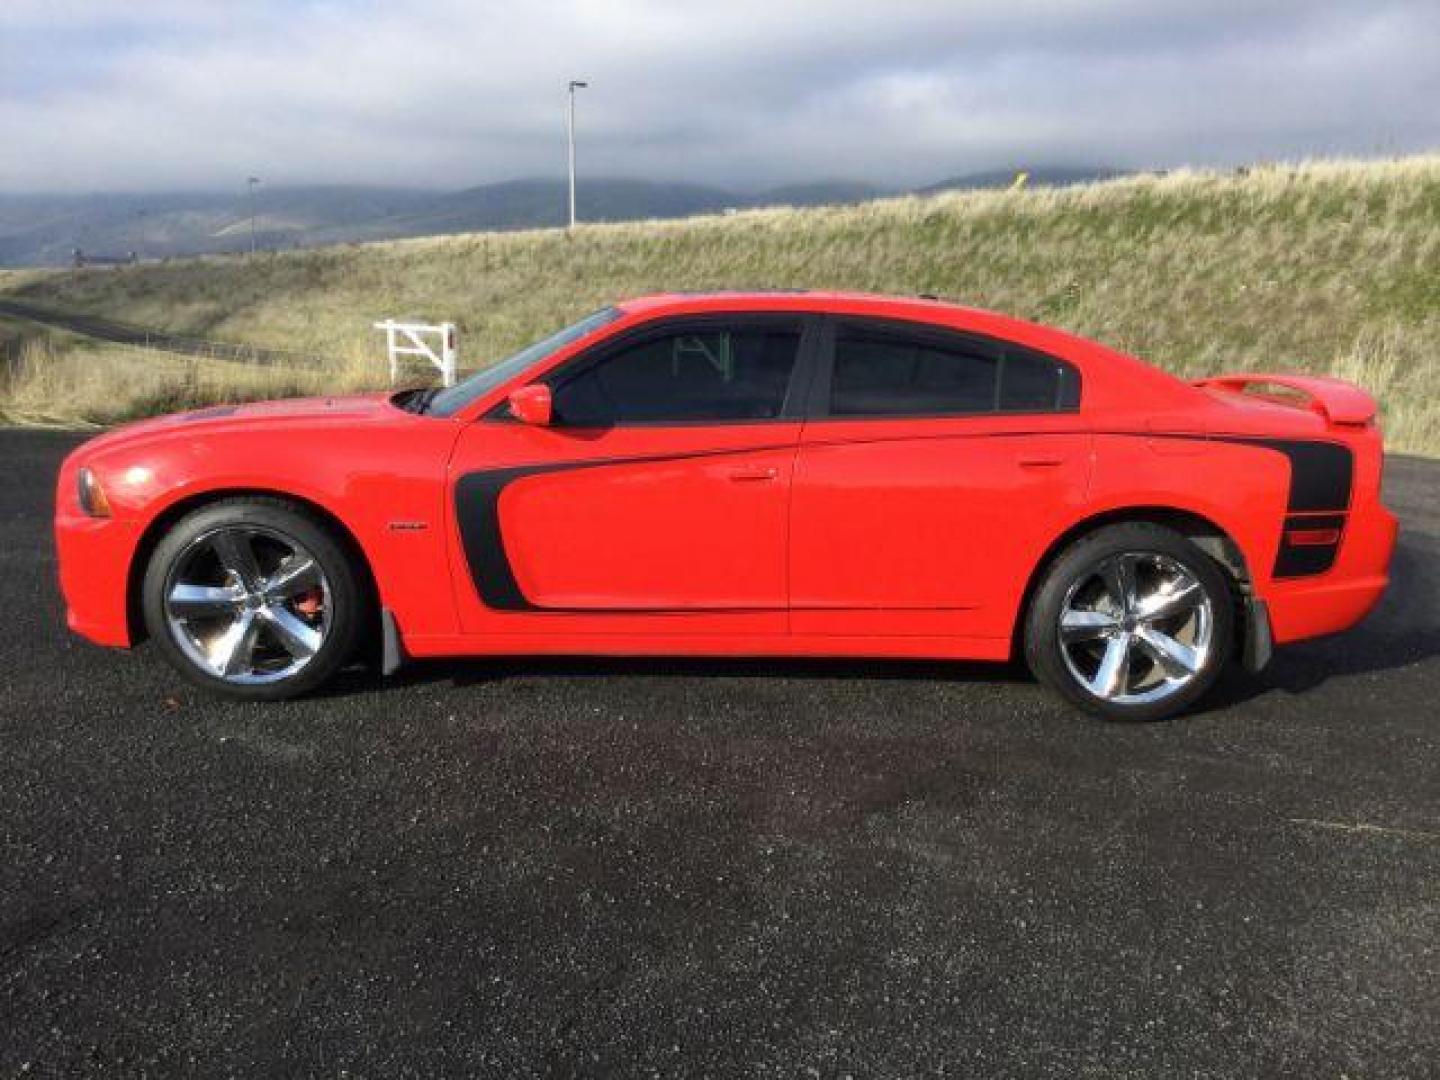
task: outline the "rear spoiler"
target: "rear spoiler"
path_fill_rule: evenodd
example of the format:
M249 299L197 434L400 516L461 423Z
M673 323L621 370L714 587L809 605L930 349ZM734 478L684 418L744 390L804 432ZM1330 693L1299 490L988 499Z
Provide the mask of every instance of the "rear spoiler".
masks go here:
M1251 386L1278 387L1303 395L1308 401L1308 406L1333 425L1364 426L1374 419L1377 409L1376 401L1361 388L1345 380L1329 376L1282 374L1239 374L1212 377L1193 381L1193 385L1206 389L1241 394Z

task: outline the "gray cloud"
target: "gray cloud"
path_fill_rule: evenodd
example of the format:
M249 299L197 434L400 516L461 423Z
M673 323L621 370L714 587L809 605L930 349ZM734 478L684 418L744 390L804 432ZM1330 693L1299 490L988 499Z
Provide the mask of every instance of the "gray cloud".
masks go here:
M591 79L581 98L582 161L586 171L751 187L833 175L907 185L983 168L1044 163L1163 165L1418 149L1440 144L1440 6L1432 0L1209 0L1104 0L1084 4L1050 0L745 0L702 3L656 0L482 3L463 0L272 0L244 5L207 0L7 0L0 12L0 191L232 188L251 171L274 183L357 182L453 186L528 175L556 175L563 167L563 86L571 76Z

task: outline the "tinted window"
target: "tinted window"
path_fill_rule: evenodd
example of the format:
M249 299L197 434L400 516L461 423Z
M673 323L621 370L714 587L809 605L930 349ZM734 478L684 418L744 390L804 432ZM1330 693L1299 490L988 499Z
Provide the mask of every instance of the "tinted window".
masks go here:
M1003 411L1040 412L1076 408L1079 402L1079 381L1074 369L1061 361L1002 342L931 333L913 333L885 328L841 327L836 336L830 396L831 416L876 416L959 415Z
M554 386L554 410L558 423L574 426L605 426L628 423L762 420L780 417L798 350L800 331L791 327L715 328L692 329L651 337L609 355L572 376L561 375Z
M842 332L837 336L831 390L830 412L836 416L945 414L989 411L994 409L998 362L995 356L960 346L951 347L901 335Z
M1010 411L1052 411L1079 407L1078 379L1070 366L1047 356L1006 348L1002 364L999 400L1000 409Z
M441 416L450 416L490 390L542 360L560 348L577 341L620 317L621 313L617 308L605 308L529 346L508 358L480 371L461 382L437 394L430 404L429 412Z

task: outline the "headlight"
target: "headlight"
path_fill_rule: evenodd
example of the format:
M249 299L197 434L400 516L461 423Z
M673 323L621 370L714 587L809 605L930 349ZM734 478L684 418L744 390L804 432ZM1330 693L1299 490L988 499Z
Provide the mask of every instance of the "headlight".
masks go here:
M79 503L84 512L93 517L102 518L111 516L111 511L107 496L98 480L89 468L82 467L77 474L78 495Z

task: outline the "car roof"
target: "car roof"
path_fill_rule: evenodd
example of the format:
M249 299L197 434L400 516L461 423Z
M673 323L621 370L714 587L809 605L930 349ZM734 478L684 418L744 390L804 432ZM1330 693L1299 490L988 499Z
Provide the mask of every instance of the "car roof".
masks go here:
M884 308L914 308L918 311L950 310L957 312L979 312L932 296L902 296L853 291L788 288L758 288L694 291L676 291L643 295L621 301L617 306L628 314L676 309L714 308L718 310L758 307L770 310L812 311L849 308L854 306Z
M1183 408L1197 405L1202 394L1182 380L1125 353L1056 328L930 296L899 296L854 291L787 289L752 289L657 293L624 300L614 305L627 316L639 317L733 311L818 313L909 320L995 337L1061 357L1080 367L1087 383L1086 399L1103 408Z
M1105 349L1096 343L1038 323L928 295L892 295L855 291L791 289L786 288L656 293L623 300L614 305L625 314L634 316L735 311L815 313L905 319L991 335L1042 348L1053 347Z
M614 305L625 314L639 317L689 313L744 311L816 313L904 319L985 333L1039 346L1036 336L1055 343L1062 339L1078 343L1082 341L1052 328L975 307L970 307L929 295L905 296L856 291L792 289L786 288L654 293L624 300Z

